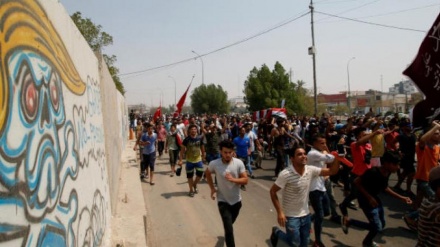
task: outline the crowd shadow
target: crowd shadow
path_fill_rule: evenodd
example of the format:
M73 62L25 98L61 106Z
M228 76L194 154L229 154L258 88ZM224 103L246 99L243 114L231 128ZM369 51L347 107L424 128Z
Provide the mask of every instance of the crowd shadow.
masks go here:
M160 195L166 199L169 199L173 197L181 197L183 196L188 197L188 192L182 191L178 192L175 192L163 193Z

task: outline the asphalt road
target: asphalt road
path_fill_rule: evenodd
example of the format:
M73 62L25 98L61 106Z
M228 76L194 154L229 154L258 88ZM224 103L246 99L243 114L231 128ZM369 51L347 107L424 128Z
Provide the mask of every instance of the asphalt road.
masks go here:
M148 179L143 181L142 186L147 213L147 238L148 246L155 247L207 246L214 247L224 246L224 236L222 224L216 202L210 198L210 189L204 180L198 185L199 193L192 198L187 195L189 190L184 171L180 177L170 177L170 167L168 163L168 155L164 155L156 160L155 185L150 185ZM249 179L246 191L242 192L243 200L243 205L237 220L234 225L234 229L236 246L242 247L259 246L271 246L269 239L272 226L276 224L276 213L270 199L269 190L273 183L275 160L263 160L263 169L254 170L255 179ZM376 237L375 241L383 246L416 246L417 235L406 228L405 224L401 218L411 207L387 195L381 195L385 207L386 223L385 230ZM361 246L362 240L368 232L363 229L351 228L346 236L342 231L340 225L325 219L322 237L325 246ZM360 220L366 220L361 210L349 210L350 217ZM341 187L335 187L335 195L338 202L343 200ZM396 178L394 174L390 180L390 187L395 184ZM312 232L311 239L315 237ZM277 246L285 246L281 244Z

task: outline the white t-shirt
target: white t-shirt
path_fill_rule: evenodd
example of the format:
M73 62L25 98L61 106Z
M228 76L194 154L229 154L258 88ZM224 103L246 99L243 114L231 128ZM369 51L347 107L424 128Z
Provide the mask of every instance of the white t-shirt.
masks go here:
M253 152L255 151L255 140L257 140L257 136L256 135L253 131L250 131L247 133L246 134L250 140L251 146L250 148L252 153Z
M307 164L310 166L314 166L320 168L325 168L327 164L333 162L335 157L333 155L329 154L324 154L316 149L312 148L307 155ZM317 177L313 178L310 187L310 191L314 191L317 190L326 192L325 183L325 179L322 175Z
M185 137L184 131L185 127L186 126L182 123L178 124L176 124L176 129L178 132L181 138L182 141Z
M240 174L246 171L243 162L239 159L233 158L229 164L224 164L220 158L210 162L208 168L211 173L215 174L217 181L217 200L228 203L228 204L233 205L242 200L241 199L240 185L229 181L225 177L226 173L230 173L234 178L239 178Z
M305 170L303 175L298 174L294 168L290 166L280 172L275 184L282 189L282 206L284 213L287 217L301 217L305 216L309 214L308 201L309 190L312 177L313 178L319 176L321 169L316 167L306 165Z

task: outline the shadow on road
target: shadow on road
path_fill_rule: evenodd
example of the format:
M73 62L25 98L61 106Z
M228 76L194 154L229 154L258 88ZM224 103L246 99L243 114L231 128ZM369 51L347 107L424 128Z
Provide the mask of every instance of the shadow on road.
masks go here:
M385 235L388 237L398 237L412 239L417 239L417 234L408 229L404 227L398 226L400 227L389 228L385 228L383 231L383 233L378 235L378 236Z
M334 247L353 247L349 245L347 245L337 240L333 239L331 241L335 244Z
M225 240L223 236L218 236L217 239L218 237L217 244L216 242L215 247L223 247L225 244Z
M169 199L173 197L179 197L183 196L187 197L188 196L188 192L181 191L179 192L173 192L167 193L163 193L160 195L166 199Z

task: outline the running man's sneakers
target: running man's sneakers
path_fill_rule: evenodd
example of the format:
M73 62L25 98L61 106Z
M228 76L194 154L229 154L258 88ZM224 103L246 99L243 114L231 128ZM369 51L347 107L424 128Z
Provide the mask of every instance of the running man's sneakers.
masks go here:
M349 223L348 216L342 216L341 219L341 227L344 233L347 234L348 234L348 229Z

